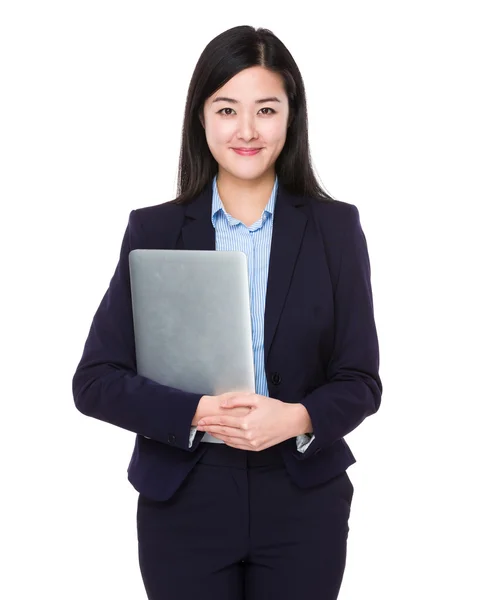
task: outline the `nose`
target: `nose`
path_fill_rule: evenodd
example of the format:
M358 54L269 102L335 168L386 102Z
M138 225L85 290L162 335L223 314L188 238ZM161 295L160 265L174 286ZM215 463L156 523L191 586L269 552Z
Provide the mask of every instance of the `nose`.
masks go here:
M237 135L238 139L242 139L248 141L257 138L258 134L257 135L255 116L246 113L246 114L240 116L238 120L238 130Z

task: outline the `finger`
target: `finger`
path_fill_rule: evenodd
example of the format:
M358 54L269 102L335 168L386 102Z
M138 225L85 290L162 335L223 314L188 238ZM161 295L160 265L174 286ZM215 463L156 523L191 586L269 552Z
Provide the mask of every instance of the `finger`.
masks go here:
M198 427L199 431L204 431L210 434L215 435L224 435L235 438L246 440L245 436L241 430L235 428L213 425L209 425L211 426Z
M221 403L221 407L229 407L229 408L241 406L246 406L250 407L254 406L257 402L257 397L254 393L249 395L239 395L232 397L223 399Z
M250 445L245 443L246 442L240 439L228 436L218 435L213 436L220 440L225 442L225 444L233 448L250 451L254 450Z
M198 428L214 426L224 426L233 428L237 429L241 429L245 430L247 427L247 425L242 418L224 414L221 416L217 416L203 417L199 420L198 424Z
M248 442L245 438L241 438L234 435L228 435L220 433L209 432L212 436L220 440L231 443L246 446L246 448L250 446Z
M263 449L264 444L257 440L250 440L243 436L239 436L236 430L230 430L227 428L220 428L212 427L207 430L207 434L208 433L221 440L227 442L235 443L238 447L242 446L242 449L259 451L259 450ZM224 429L224 431L216 431L216 429Z
M252 451L252 448L242 444L237 444L229 442L226 442L226 445L231 446L229 447L235 448L241 450Z

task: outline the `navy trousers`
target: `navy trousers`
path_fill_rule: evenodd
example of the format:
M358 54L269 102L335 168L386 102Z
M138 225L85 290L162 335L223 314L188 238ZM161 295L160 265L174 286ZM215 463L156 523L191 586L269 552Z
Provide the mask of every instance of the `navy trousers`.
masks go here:
M295 600L303 597L315 600L335 600L338 596L345 567L349 517L353 491L352 483L345 471L322 485L304 489L292 484L277 446L258 452L239 450L223 444L206 443L209 448L169 501L156 501L139 494L137 512L139 564L148 600Z

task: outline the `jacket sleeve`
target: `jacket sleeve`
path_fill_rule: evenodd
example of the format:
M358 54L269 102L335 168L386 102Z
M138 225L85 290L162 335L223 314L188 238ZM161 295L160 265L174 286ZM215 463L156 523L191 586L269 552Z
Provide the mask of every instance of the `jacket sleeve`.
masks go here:
M160 442L192 452L196 449L204 433L199 431L189 446L190 427L200 399L203 394L191 393L157 383L137 374L129 270L129 252L136 247L142 247L142 229L135 210L130 213L128 224L122 240L119 260L109 286L94 316L81 358L73 377L72 388L75 405L81 413L117 426Z
M335 332L333 351L327 367L327 382L311 392L300 401L306 408L312 420L314 439L304 453L293 451L298 460L308 459L313 453L329 446L355 429L365 418L378 410L381 402L382 384L379 375L379 353L378 340L374 316L370 264L366 239L362 229L357 207L349 204L349 210L344 213L336 233L339 238L337 267L331 272L334 298Z

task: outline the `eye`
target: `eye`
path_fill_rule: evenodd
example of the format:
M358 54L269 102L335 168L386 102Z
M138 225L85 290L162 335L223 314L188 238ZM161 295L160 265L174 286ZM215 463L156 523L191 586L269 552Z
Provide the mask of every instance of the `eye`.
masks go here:
M275 110L269 107L265 107L260 110L270 110L271 112L271 114L275 114L276 112ZM264 114L266 114L265 112ZM268 112L267 114L269 114Z
M231 107L227 107L217 111L217 114L220 114L224 116L229 116L232 114L230 113L227 114L222 111L228 111L226 110L232 111L234 112L232 108ZM271 114L275 114L276 112L275 110L269 107L265 107L259 110L262 111L271 111L271 113L262 113L265 115Z

